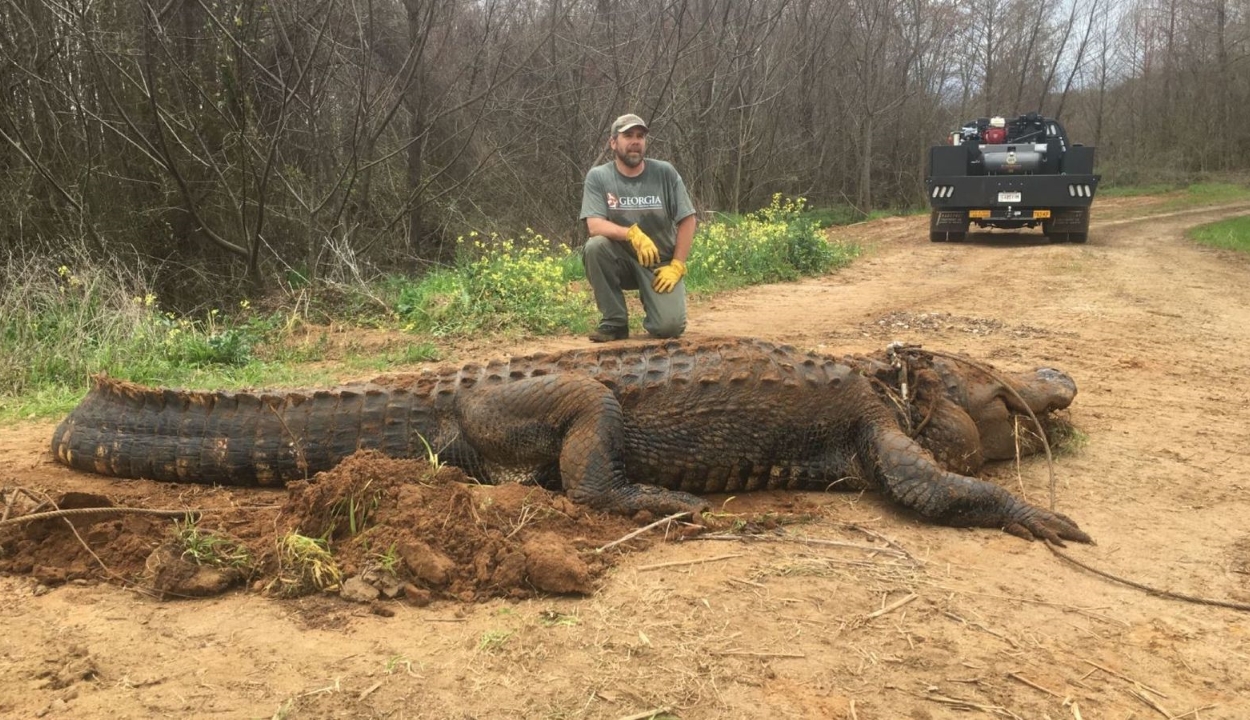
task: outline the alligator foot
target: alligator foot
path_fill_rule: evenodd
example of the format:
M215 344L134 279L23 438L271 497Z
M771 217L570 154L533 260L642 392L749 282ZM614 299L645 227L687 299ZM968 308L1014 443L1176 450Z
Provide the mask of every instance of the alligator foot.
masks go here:
M1003 528L1005 532L1031 541L1036 538L1047 540L1059 546L1064 546L1064 540L1091 544L1094 542L1090 536L1079 528L1075 522L1061 513L1053 512L1021 502Z

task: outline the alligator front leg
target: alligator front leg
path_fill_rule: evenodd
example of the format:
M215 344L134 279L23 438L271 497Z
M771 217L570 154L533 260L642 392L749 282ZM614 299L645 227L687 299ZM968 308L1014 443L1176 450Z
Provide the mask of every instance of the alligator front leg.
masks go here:
M489 463L518 468L540 468L558 463L562 486L569 499L601 510L625 514L645 510L659 516L688 511L697 514L709 507L707 501L692 494L629 481L625 464L625 438L622 408L608 387L589 377L570 373L530 378L496 385L488 384L462 391L457 406L457 417L463 438Z
M877 460L877 471L887 493L902 504L935 521L954 526L999 527L1010 533L1028 539L1041 538L1062 546L1065 539L1089 544L1093 540L1066 516L1029 504L994 484L944 471L915 443L900 432L877 428L871 441Z

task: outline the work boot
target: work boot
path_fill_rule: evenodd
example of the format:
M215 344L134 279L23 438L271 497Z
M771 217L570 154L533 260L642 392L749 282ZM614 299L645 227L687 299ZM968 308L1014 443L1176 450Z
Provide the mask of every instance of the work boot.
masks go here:
M596 330L589 335L590 342L600 343L628 339L629 335L629 331L628 327L619 327L604 325L600 325Z

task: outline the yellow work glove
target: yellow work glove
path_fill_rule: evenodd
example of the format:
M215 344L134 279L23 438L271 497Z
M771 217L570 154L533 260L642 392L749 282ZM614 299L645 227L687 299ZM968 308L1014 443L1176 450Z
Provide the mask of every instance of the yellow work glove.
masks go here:
M655 273L653 284L653 289L661 293L667 293L672 291L676 285L687 272L687 267L685 262L675 259L668 265L660 268Z
M626 237L632 246L640 263L647 268L659 263L660 257L657 247L651 239L638 225L634 224L628 229Z

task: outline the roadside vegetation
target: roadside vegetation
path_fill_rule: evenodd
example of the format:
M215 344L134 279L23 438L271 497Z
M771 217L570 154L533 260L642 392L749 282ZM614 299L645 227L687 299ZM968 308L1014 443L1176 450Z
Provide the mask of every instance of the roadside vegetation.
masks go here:
M1188 235L1197 242L1213 247L1235 251L1250 255L1250 217L1236 217L1193 228Z
M62 415L81 399L91 373L103 373L141 383L196 387L316 386L333 384L342 373L380 372L441 358L440 344L465 337L582 334L598 320L577 250L528 229L513 237L470 231L459 237L455 261L415 277L395 274L313 287L296 275L267 296L201 307L181 314L166 309L135 258L105 264L71 260L51 268L45 261L9 255L0 262L0 422ZM811 208L802 200L775 196L765 208L743 215L719 213L700 222L686 283L694 302L726 290L823 274L851 263L861 250L853 245L827 242L825 229L886 215L865 215L847 207ZM1250 199L1250 188L1235 182L1105 187L1102 197L1165 196L1156 208L1167 211ZM1250 218L1235 218L1194 229L1191 235L1197 242L1250 253ZM330 342L338 329L369 328L392 336L382 351ZM88 257L71 251L62 258Z
M78 261L50 268L36 259L1 258L0 313L0 421L53 416L66 412L83 396L90 373L102 373L142 383L223 388L331 384L335 378L322 361L332 359L349 370L378 371L439 358L439 340L481 335L550 335L586 332L597 319L577 250L528 230L516 237L468 232L459 239L456 260L416 278L393 275L362 281L354 286L335 285L324 302L297 278L271 297L240 300L231 306L208 306L183 315L168 311L141 272L121 261L106 265ZM860 250L852 245L827 242L824 229L829 223L859 219L851 211L810 210L803 200L775 196L766 208L744 215L720 215L701 224L690 260L688 290L695 299L734 288L822 274L850 263ZM411 340L383 353L353 353L351 348L331 350L330 327L373 327Z
M1166 196L1157 211L1165 212L1250 199L1250 187L1246 183L1209 181L1205 182L1157 183L1141 185L1105 185L1099 189L1098 196L1103 198L1138 196Z

